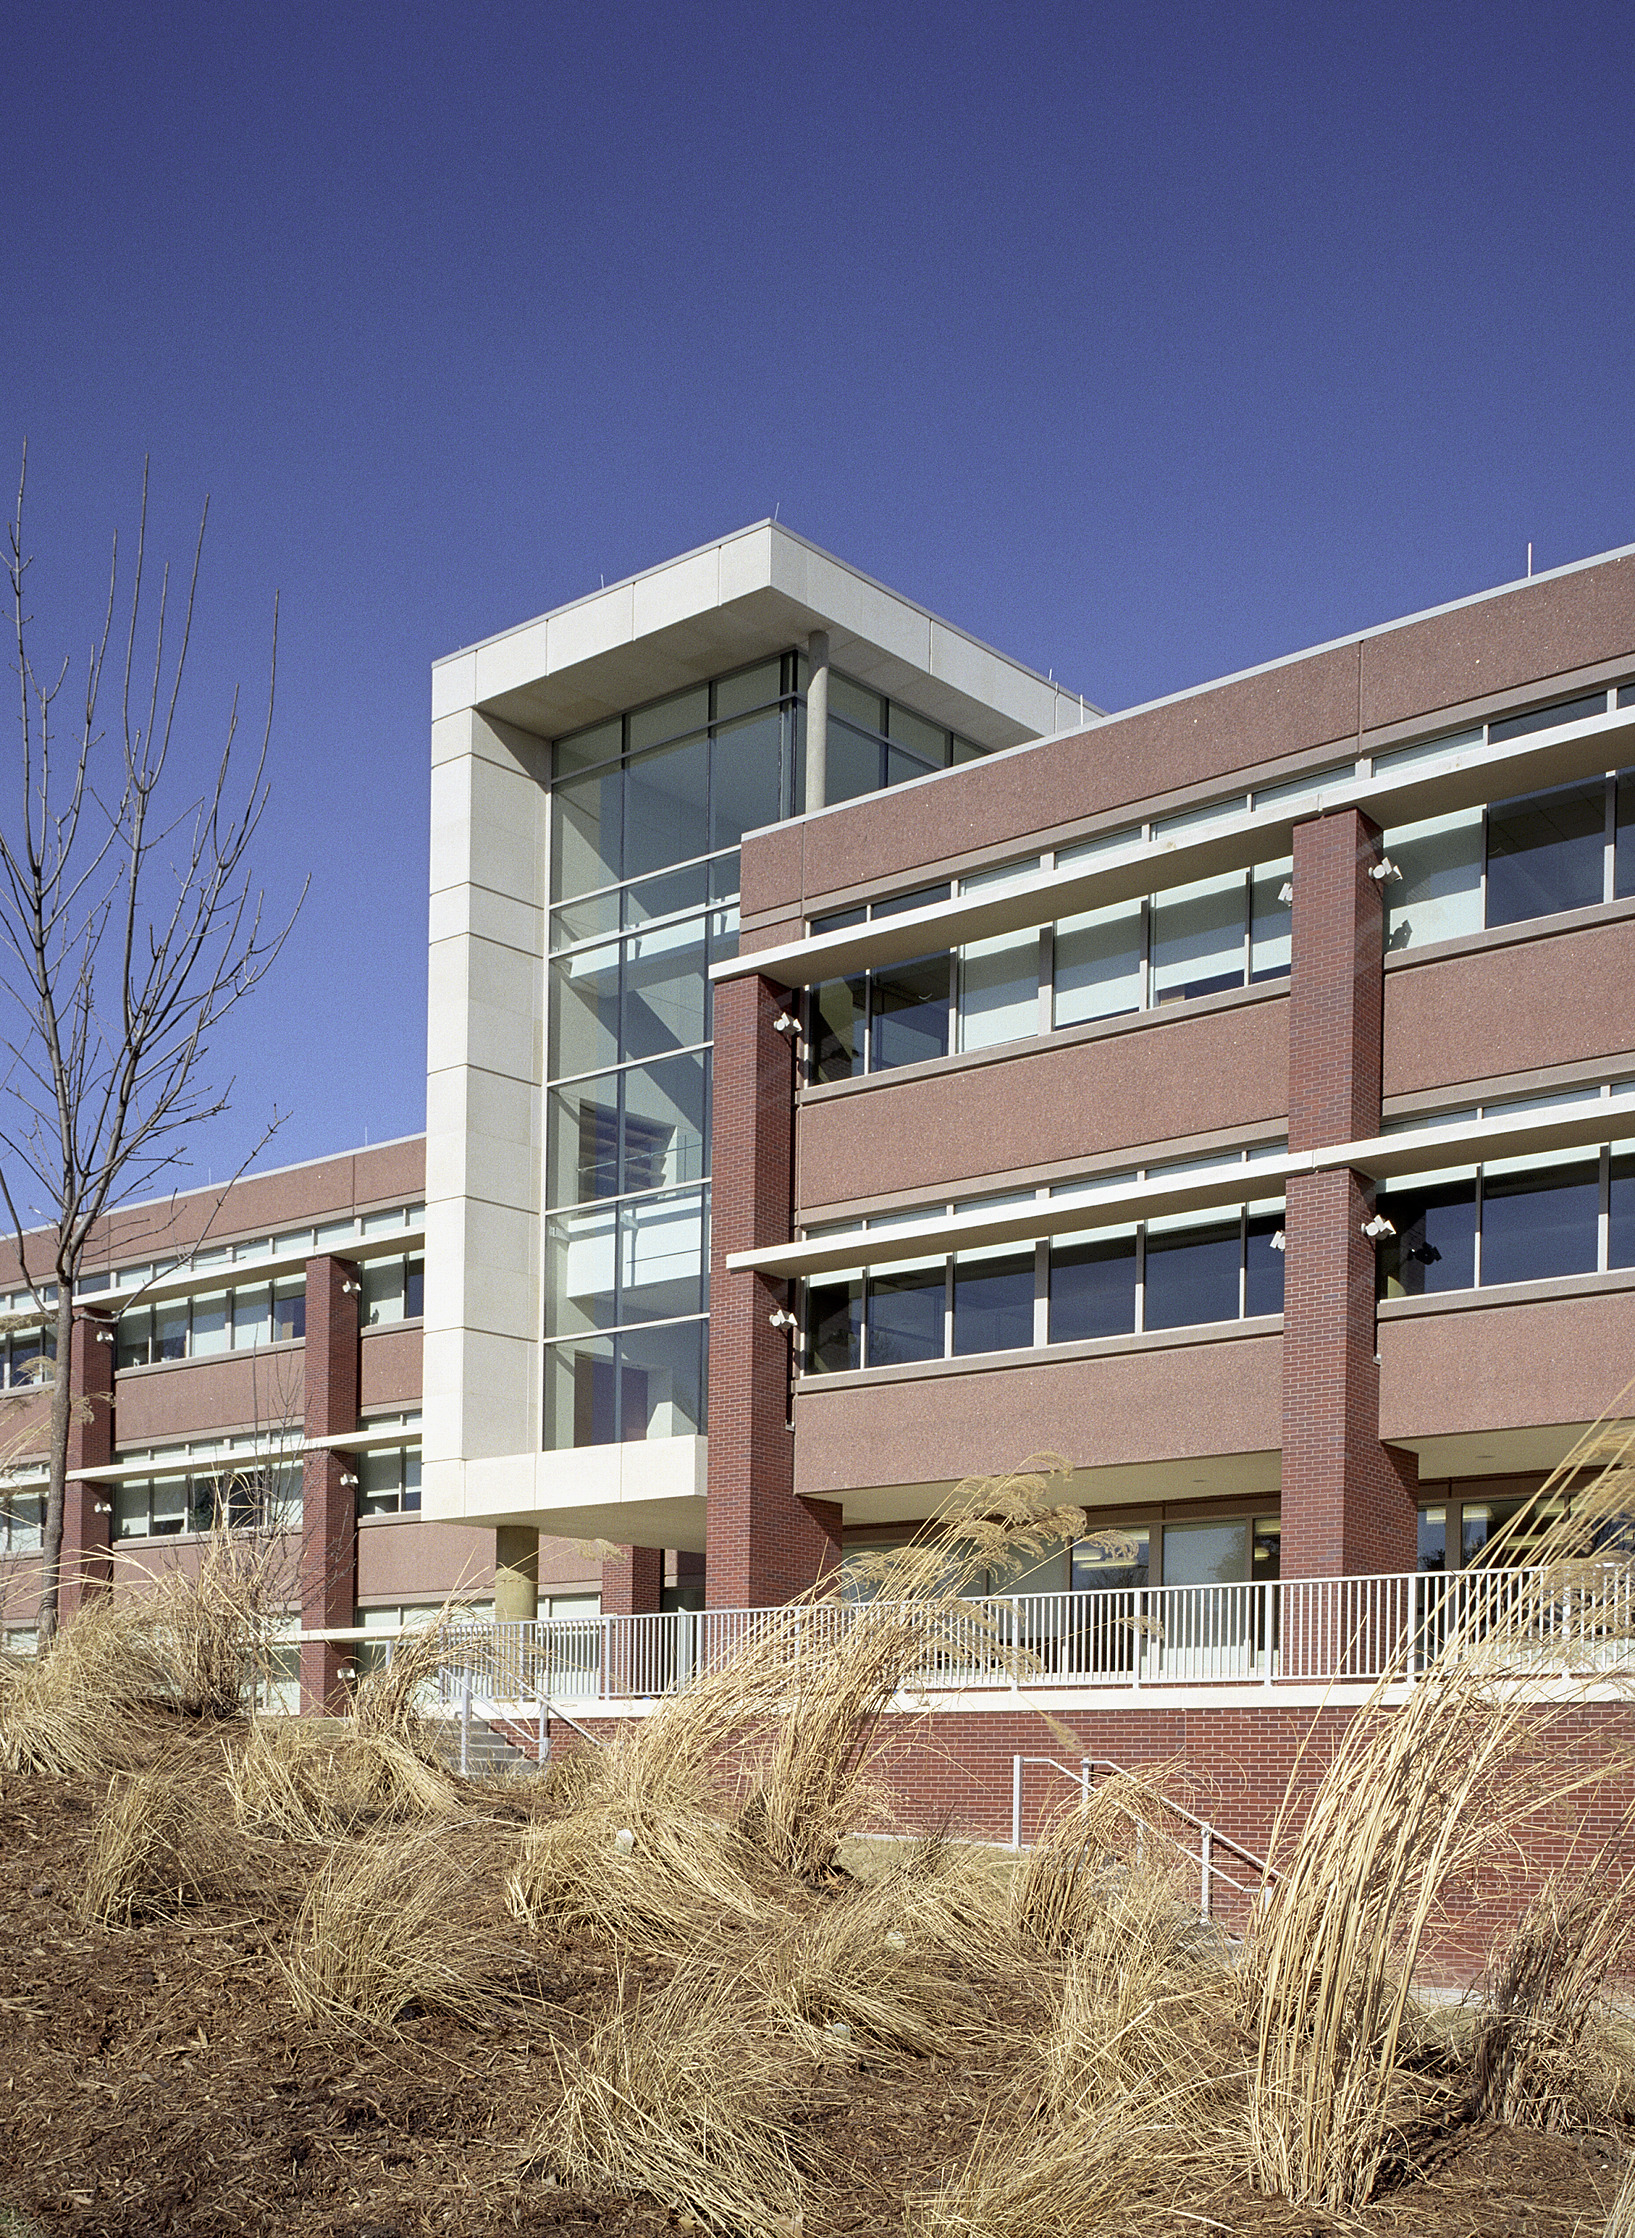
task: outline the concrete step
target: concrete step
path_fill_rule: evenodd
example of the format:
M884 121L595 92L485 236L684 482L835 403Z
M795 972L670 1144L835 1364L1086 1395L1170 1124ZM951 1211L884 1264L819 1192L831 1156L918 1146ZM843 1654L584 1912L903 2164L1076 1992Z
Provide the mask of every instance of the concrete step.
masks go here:
M514 1776L536 1770L535 1758L485 1722L473 1716L469 1732L466 1756L467 1776L477 1778ZM438 1742L439 1754L450 1769L459 1772L461 1756L461 1734L458 1720L448 1720L443 1726Z

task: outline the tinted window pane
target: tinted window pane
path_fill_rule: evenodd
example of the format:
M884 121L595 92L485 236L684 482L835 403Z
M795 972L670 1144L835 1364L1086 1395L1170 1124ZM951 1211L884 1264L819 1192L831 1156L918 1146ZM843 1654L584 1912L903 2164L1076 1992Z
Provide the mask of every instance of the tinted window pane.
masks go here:
M704 1192L692 1189L672 1196L640 1199L623 1207L620 1214L618 1319L622 1321L667 1319L700 1310L705 1247Z
M1159 1003L1203 995L1244 984L1245 880L1235 874L1157 896L1153 904L1153 1001Z
M843 1372L861 1367L862 1283L857 1281L810 1284L807 1295L808 1329L807 1367L810 1373Z
M826 983L815 989L810 1003L811 1063L813 1080L821 1083L858 1076L864 1071L864 1013L867 981L860 977Z
M616 1060L619 1054L618 1014L619 1000L619 946L614 942L605 946L576 953L551 965L548 1067L553 1076L594 1071Z
M618 1362L619 1438L625 1442L698 1434L703 1428L708 1324L696 1320L658 1329L629 1332L617 1338Z
M637 930L653 918L667 917L692 909L702 909L709 899L708 865L700 863L684 869L641 880L625 889L622 896L624 930Z
M1141 1003L1142 909L1140 902L1094 911L1061 921L1056 927L1054 949L1054 1020L1057 1027L1136 1011Z
M1417 1296L1472 1287L1474 1282L1475 1178L1381 1198L1378 1207L1394 1224L1398 1233L1382 1242L1379 1252L1381 1294L1386 1297Z
M616 1299L616 1255L617 1213L613 1207L598 1207L554 1218L547 1223L546 1258L546 1334L559 1335L612 1326L619 1318Z
M1283 1231L1283 1214L1277 1213L1249 1217L1246 1230L1245 1311L1248 1316L1280 1314L1284 1309L1284 1252L1273 1248L1272 1239Z
M1598 1166L1592 1161L1548 1168L1541 1172L1483 1176L1482 1278L1483 1286L1594 1271L1597 1262Z
M708 719L708 687L703 685L688 688L633 713L628 718L628 748L632 754L703 729Z
M1635 893L1635 771L1624 771L1618 776L1616 798L1615 894L1622 899Z
M1389 949L1395 951L1480 931L1483 923L1482 886L1483 818L1478 807L1429 820L1385 834L1385 851L1402 876L1386 885Z
M546 1347L543 1440L545 1450L558 1450L615 1441L615 1376L613 1340L604 1338L585 1343Z
M569 1205L617 1195L619 1167L619 1075L611 1074L550 1092L548 1103L548 1201L553 1205Z
M778 699L782 689L782 663L774 660L717 681L715 688L715 715L719 721L749 712Z
M1609 1208L1609 1266L1620 1267L1635 1265L1635 1154L1623 1153L1612 1157Z
M960 1045L963 1050L974 1050L1033 1035L1038 1030L1038 934L1031 930L973 943L960 950Z
M1173 1230L1148 1230L1146 1249L1144 1326L1152 1330L1237 1318L1239 1310L1240 1228L1236 1219Z
M875 973L872 984L872 1064L875 1071L943 1057L948 1054L950 958L946 953L909 962Z
M1604 714L1607 706L1605 691L1536 709L1522 715L1494 722L1489 729L1490 740L1495 743Z
M1135 1328L1136 1238L1133 1231L1056 1243L1050 1257L1049 1326L1050 1342L1057 1343L1129 1333Z
M625 1193L699 1181L704 1177L705 1102L707 1069L703 1051L626 1072L623 1077L620 1184Z
M944 1352L944 1267L940 1261L935 1266L911 1270L897 1269L873 1277L868 1284L867 1313L867 1364L872 1368L942 1357Z
M1260 981L1287 975L1290 967L1292 915L1291 904L1279 897L1292 878L1291 860L1257 869L1251 882L1251 981Z
M1166 1586L1246 1583L1249 1575L1249 1526L1246 1521L1215 1524L1206 1523L1165 1526L1163 1538L1163 1581Z
M949 734L939 726L931 723L897 703L888 701L886 708L888 735L893 744L906 748L926 767L941 767L947 764L949 752Z
M994 1258L957 1258L954 1267L954 1306L953 1351L958 1355L1031 1347L1034 1340L1034 1255L1031 1249Z
M1598 780L1491 806L1488 821L1487 923L1496 926L1601 902L1603 887L1604 785Z
M681 920L635 936L624 944L625 958L620 1016L621 1044L617 1054L626 1058L648 1057L706 1039L705 1010L706 981L705 920Z
M560 899L615 882L621 875L621 843L622 771L617 762L597 775L555 784L552 796L552 895Z
M625 877L634 877L707 852L710 844L707 818L708 744L702 737L628 763L625 808Z
M837 720L831 712L827 735L826 801L831 805L870 794L881 787L884 749L880 742L857 731Z
M1446 1570L1446 1508L1420 1509L1418 1521L1418 1570L1423 1573L1440 1573Z
M781 713L775 709L717 731L712 744L713 779L711 844L716 848L737 845L744 831L777 821L780 816L784 728Z

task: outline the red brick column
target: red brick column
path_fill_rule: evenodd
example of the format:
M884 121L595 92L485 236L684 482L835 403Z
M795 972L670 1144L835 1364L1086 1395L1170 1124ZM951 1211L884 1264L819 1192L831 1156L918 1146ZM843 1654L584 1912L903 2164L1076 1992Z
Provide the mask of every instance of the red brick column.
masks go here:
M360 1281L356 1265L341 1259L321 1255L306 1262L304 1389L306 1438L316 1439L354 1430L358 1422L360 1379ZM304 1458L301 1566L301 1617L303 1630L347 1628L355 1621L357 1565L356 1488L342 1479L356 1474L355 1456L333 1448L307 1452ZM344 1644L304 1641L300 1655L302 1712L308 1714L341 1708L345 1698L342 1673L353 1665L353 1655Z
M769 1317L789 1304L789 1286L781 1279L725 1271L727 1254L788 1240L793 1198L793 1057L773 1021L788 1005L788 995L763 978L724 981L716 990L714 1015L711 1288L706 1592L711 1608L778 1604L807 1589L840 1559L841 1517L839 1503L798 1499L794 1492L793 1435L788 1425L789 1338Z
M60 1587L60 1615L65 1620L92 1595L109 1587L112 1580L112 1524L113 1480L78 1479L74 1471L113 1465L115 1428L114 1403L115 1354L114 1323L94 1315L76 1313L73 1319L68 1372L72 1409L69 1422Z
M1283 1351L1282 1573L1286 1578L1412 1570L1417 1562L1417 1459L1380 1443L1374 1244L1361 1232L1373 1209L1371 1185L1354 1172L1295 1177L1287 1191ZM1381 1124L1383 985L1383 888L1367 874L1380 859L1378 828L1355 810L1297 825L1294 835L1289 1067L1291 1153L1376 1134Z
M601 1568L601 1610L604 1615L641 1615L658 1613L662 1606L664 1550L647 1547L627 1547L618 1558L603 1561Z

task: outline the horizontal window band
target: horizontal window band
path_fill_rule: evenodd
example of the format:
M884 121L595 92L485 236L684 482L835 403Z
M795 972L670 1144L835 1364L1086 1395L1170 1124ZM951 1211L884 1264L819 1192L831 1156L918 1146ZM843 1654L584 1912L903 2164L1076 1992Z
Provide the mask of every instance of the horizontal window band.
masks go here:
M1417 1129L1170 1179L1155 1178L1071 1197L1055 1197L991 1211L934 1217L878 1230L862 1230L730 1254L726 1271L805 1277L1010 1242L1026 1243L1081 1230L1122 1225L1171 1213L1241 1205L1283 1193L1289 1181L1321 1173L1355 1171L1374 1181L1392 1180L1447 1166L1567 1148L1596 1147L1635 1134L1635 1092L1580 1105Z
M1288 856L1296 824L1355 808L1380 825L1403 825L1590 777L1604 777L1618 765L1622 743L1635 737L1635 705L1494 745L1467 746L1366 780L1344 773L1299 805L1223 814L1186 832L1129 843L1091 862L1032 876L805 940L746 952L711 967L712 981L758 975L790 988L807 987L1162 892Z

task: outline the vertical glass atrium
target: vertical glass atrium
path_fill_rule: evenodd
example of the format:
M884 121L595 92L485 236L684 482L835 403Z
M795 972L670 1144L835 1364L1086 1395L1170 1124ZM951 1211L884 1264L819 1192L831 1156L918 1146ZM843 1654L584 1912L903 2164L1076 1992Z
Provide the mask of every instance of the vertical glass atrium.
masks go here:
M741 834L802 812L805 659L792 652L687 689L556 742L553 760L547 1074L547 1183L544 1443L548 1450L699 1433L706 1425L711 1013L708 967L736 950ZM829 688L828 797L832 805L976 756L982 749L836 673Z

